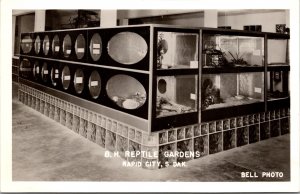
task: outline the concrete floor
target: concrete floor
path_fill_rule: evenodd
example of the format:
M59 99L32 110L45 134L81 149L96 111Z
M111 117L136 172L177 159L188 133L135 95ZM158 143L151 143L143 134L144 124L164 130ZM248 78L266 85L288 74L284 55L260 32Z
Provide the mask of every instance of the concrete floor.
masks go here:
M133 167L121 167L122 159L116 158L104 158L104 149L80 136L72 131L17 101L16 96L16 87L13 85L14 91L13 106L13 136L12 155L13 181L288 181L290 177L290 139L289 134L248 145L220 153L211 155L196 160L188 161L187 167L177 168L172 167L156 170L149 170ZM260 173L269 171L283 172L284 176L281 178L262 178ZM259 178L241 178L241 172L256 172Z

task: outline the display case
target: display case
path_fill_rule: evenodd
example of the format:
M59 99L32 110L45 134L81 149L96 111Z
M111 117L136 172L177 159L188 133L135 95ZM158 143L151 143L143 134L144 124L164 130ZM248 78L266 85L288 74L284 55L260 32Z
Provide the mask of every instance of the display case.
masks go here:
M224 119L264 112L278 107L282 108L289 105L289 80L288 35L282 34L206 28L191 28L161 25L138 25L109 28L94 28L26 33L21 35L21 61L20 70L21 82L25 83L52 93L67 101L73 101L87 108L139 129L147 133Z
M256 111L264 111L265 91L265 35L261 33L249 33L245 31L234 30L202 29L202 54L201 65L202 69L201 88L201 121L207 121L226 118L246 114L250 114Z
M268 110L272 110L277 108L289 106L290 100L289 95L290 97L289 90L289 73L290 69L289 54L289 34L267 34L267 46L268 50L267 65L267 106Z

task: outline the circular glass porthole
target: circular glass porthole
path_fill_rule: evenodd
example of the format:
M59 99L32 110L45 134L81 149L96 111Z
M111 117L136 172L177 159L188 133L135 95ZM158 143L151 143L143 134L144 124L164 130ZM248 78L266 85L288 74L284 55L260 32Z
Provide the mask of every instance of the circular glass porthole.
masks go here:
M75 43L75 52L77 56L77 59L82 59L84 57L85 49L85 39L83 35L81 34L79 35L78 36Z
M32 70L33 69L31 64L29 60L27 59L23 59L20 65L20 75L24 78L29 78L31 76Z
M145 89L141 83L139 81L132 77L127 75L122 74L118 74L110 78L107 83L106 88L107 93L110 99L116 104L120 107L124 108L125 109L136 109L140 107L145 103L146 99L146 93Z
M44 38L43 43L43 51L45 55L48 55L50 48L50 41L48 36L47 34Z
M158 86L157 86L160 93L163 94L166 92L167 83L166 82L164 79L160 79L158 82Z
M146 42L143 37L136 33L130 32L122 32L115 35L109 40L108 45L107 47L109 56L114 60L121 64L127 65L131 65L136 63L142 60L146 55L148 51L148 47Z
M44 61L41 71L41 76L44 83L47 83L49 76L48 64L45 62Z
M33 70L33 75L36 80L38 80L38 79L40 75L40 66L38 61L35 61L34 67Z
M63 88L66 90L69 88L71 79L71 76L69 67L67 65L65 66L64 67L62 71L61 79Z
M99 97L101 89L101 78L98 72L96 70L92 72L89 78L89 86L88 84L90 95L93 97L91 98L97 99Z
M35 40L34 47L36 55L37 54L41 53L40 52L41 46L41 40L39 36L37 36Z
M64 38L63 43L63 49L64 57L67 58L70 56L72 47L72 44L70 35L67 34Z
M55 35L52 42L52 51L54 56L58 55L58 54L60 50L60 41L58 35Z
M94 61L98 61L100 59L102 51L102 40L99 34L97 33L96 33L92 36L89 47L90 51L90 54L93 60Z
M27 35L23 37L21 41L21 48L23 52L24 53L26 54L30 52L32 48L32 40L33 42L32 38L28 35Z
M51 70L51 82L53 86L57 86L58 81L59 77L59 69L53 66Z
M81 94L84 88L84 74L82 70L81 69L77 69L74 76L74 87L77 94Z

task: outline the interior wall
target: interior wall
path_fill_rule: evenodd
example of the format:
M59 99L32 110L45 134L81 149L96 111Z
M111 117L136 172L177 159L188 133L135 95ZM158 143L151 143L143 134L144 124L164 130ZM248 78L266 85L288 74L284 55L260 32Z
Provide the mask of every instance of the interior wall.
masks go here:
M262 31L265 32L276 32L275 24L286 24L286 12L284 11L279 11L277 12L257 13L243 14L224 16L219 16L218 19L218 26L231 26L232 29L236 29L243 30L243 26L248 25L262 25Z
M34 30L35 14L33 13L30 14L22 15L16 17L16 26L15 31L16 29L15 36L15 45L14 54L19 54L20 52L20 43L19 45L21 33L31 32L35 31Z

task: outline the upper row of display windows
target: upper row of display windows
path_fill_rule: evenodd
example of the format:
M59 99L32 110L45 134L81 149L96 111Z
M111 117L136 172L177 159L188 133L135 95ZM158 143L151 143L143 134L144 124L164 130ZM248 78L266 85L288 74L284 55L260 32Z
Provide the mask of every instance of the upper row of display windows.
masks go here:
M99 33L92 34L88 42L87 37L83 34L79 34L75 37L69 34L62 36L57 34L50 38L46 33L43 37L36 35L34 39L31 34L24 35L21 41L21 49L24 54L42 55L47 57L60 58L70 60L83 61L90 57L92 62L102 63L112 63L104 59L108 57L121 66L139 66L148 66L149 60L149 38L134 32L126 31L120 32L112 36L108 41L103 39ZM264 66L265 54L264 41L263 37L240 36L211 34L204 34L202 44L202 68L229 67L255 67ZM169 69L198 68L199 54L199 35L195 33L172 32L158 31L156 35L156 60L157 69ZM267 60L269 65L284 65L288 64L288 39L268 39L267 44ZM100 59L102 55L105 55L102 61Z

